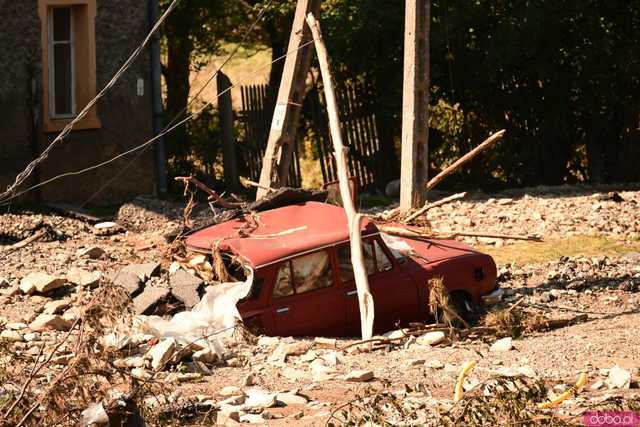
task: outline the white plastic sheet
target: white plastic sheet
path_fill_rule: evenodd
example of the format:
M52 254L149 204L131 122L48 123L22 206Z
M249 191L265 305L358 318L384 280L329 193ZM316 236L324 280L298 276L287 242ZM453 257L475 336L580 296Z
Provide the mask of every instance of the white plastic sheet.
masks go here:
M194 344L204 348L211 348L220 356L224 353L225 340L231 337L237 323L241 318L236 306L237 302L249 294L253 282L254 274L252 270L244 282L230 282L208 287L205 294L199 303L194 306L192 310L178 313L168 320L158 316L140 316L141 323L140 328L143 332L153 335L158 338L173 337L182 345Z

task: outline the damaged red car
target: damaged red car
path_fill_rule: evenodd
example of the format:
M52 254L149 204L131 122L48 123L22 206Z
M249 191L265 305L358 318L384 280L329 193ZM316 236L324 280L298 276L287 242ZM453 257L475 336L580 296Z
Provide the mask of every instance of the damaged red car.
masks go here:
M212 226L193 233L186 240L187 248L194 251L209 253L213 245L253 269L255 274L252 290L248 296L237 304L246 325L259 333L276 336L356 336L360 334L360 313L350 254L348 225L344 210L338 206L317 202L307 202L248 215ZM491 257L457 241L392 237L380 232L372 222L364 221L362 228L365 263L375 307L374 332L381 333L412 322L427 320L430 316L428 305L428 279L441 276L455 304L463 313L496 288L496 265Z

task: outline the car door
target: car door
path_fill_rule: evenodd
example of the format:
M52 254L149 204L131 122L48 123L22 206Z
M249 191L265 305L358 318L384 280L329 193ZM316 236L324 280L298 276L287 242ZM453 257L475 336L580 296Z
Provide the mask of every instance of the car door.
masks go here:
M417 287L413 280L394 262L385 249L384 244L376 237L363 239L363 246L366 270L368 274L370 290L374 300L374 331L379 333L394 329L397 323L405 324L419 319L419 299ZM345 297L347 324L347 334L353 336L360 336L360 313L357 292L352 270L350 254L350 247L348 243L338 247L336 253L338 261L339 276Z
M276 274L272 288L270 305L276 332L281 336L345 336L346 322L345 301L338 289L332 265L330 251L325 249L291 259L281 263Z

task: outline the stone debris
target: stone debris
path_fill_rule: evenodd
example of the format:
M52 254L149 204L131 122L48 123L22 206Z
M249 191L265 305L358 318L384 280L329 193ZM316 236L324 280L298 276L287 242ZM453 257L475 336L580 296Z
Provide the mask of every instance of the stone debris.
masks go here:
M45 304L44 309L44 314L58 314L62 312L67 308L68 308L70 304L70 300L66 299L60 300L54 300L49 302Z
M242 389L236 386L225 386L217 392L218 395L222 397L226 398L234 396L246 396Z
M416 338L416 343L420 345L433 346L439 344L445 340L445 336L444 332L440 331L434 331L432 332L428 332Z
M0 277L0 288L5 288L9 287L9 281L2 277Z
M609 370L608 375L606 382L610 388L623 389L629 389L631 381L631 376L630 372L623 368L617 365L615 365Z
M30 330L39 332L51 329L56 330L63 331L67 331L71 327L71 323L66 320L62 317L58 315L44 314L40 314L33 322L28 325Z
M353 370L343 377L345 381L354 382L366 382L372 380L374 377L374 373L369 370Z
M31 272L20 281L20 289L26 294L30 295L36 292L44 294L64 286L65 284L65 280L59 277L54 276L41 272Z
M169 296L170 292L168 288L152 286L146 286L142 292L133 299L134 311L138 314L149 314L152 308L156 307L160 302L164 300Z
M172 295L184 304L187 309L191 309L200 301L199 288L203 285L204 281L199 278L194 276L182 269L180 269L170 276L169 281Z
M302 341L298 342L293 342L289 343L281 342L278 346L269 357L269 361L277 363L284 363L289 355L290 356L302 355L308 351L310 347L309 343Z
M71 284L85 287L87 286L91 287L97 285L102 276L100 272L95 271L91 272L75 267L71 267L68 272L66 276L67 282L72 283Z
M494 342L491 346L489 350L492 352L505 352L511 350L513 347L512 338L510 337L505 337Z
M12 342L20 342L24 341L24 338L22 334L17 331L8 329L4 330L0 333L0 340L4 340Z
M119 273L130 273L136 275L140 280L144 282L150 278L158 272L160 268L160 263L156 262L150 262L152 263L136 264L131 264L123 268Z
M98 246L90 246L85 248L80 249L76 252L76 256L80 258L98 259L102 257L102 256L106 254L105 250Z
M291 405L303 405L307 404L308 400L303 396L298 395L297 392L288 392L284 393L277 393L276 398L278 404L286 406Z
M275 393L271 393L265 390L257 388L252 388L245 391L247 398L243 404L243 408L250 410L263 410L275 406L277 402L277 398Z
M143 288L142 282L138 276L132 273L120 271L113 279L114 284L123 288L133 297L137 296Z
M145 357L151 360L151 367L156 371L164 367L167 362L172 358L176 350L177 346L176 342L173 338L169 338L160 342L151 348L147 353Z

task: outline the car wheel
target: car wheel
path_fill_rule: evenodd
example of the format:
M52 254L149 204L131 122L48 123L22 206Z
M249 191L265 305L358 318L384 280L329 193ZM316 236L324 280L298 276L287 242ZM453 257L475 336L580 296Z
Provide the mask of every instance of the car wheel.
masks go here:
M479 318L480 314L480 310L477 304L474 303L471 297L468 293L464 292L453 292L450 296L450 301L451 305L455 308L457 313L470 325L476 323Z

